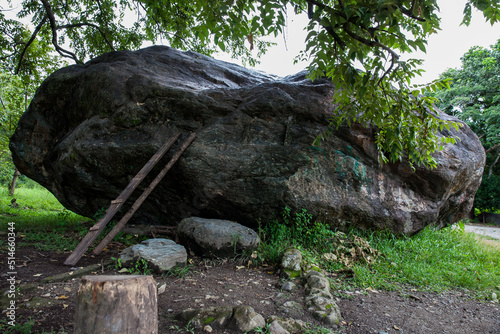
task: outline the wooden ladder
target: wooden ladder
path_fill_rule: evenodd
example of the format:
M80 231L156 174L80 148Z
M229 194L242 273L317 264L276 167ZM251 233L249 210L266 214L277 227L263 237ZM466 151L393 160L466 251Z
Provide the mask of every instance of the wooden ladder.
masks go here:
M169 138L165 144L156 152L119 195L116 199L112 201L104 216L93 226L71 254L67 258L64 263L65 265L74 266L79 260L118 211L136 188L165 154L179 137L181 133L176 133L173 137ZM191 135L185 140L180 148L158 175L135 202L130 209L117 224L113 229L101 242L94 251L94 254L99 254L124 226L148 196L158 184L195 138L195 133L191 133Z

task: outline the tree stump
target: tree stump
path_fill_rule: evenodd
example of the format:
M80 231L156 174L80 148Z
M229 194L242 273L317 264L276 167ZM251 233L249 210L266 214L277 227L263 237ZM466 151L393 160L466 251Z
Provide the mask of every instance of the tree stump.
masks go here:
M145 334L158 333L157 288L155 280L151 276L133 275L103 275L99 276L84 276L81 281L77 296L75 324L74 334L88 334L97 333L101 334L116 333Z

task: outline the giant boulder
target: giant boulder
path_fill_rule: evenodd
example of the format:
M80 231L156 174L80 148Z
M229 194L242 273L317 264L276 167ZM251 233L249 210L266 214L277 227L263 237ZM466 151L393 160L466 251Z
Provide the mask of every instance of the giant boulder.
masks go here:
M136 219L172 225L191 215L232 220L250 226L267 221L287 206L297 210L304 208L317 217L336 225L346 221L363 228L389 229L397 233L413 234L430 224L443 226L465 217L471 208L474 195L480 183L485 159L484 151L476 135L465 125L454 135L459 139L457 145L446 145L442 151L434 153L439 166L433 170L419 168L413 173L407 162L379 166L373 138L374 129L359 126L339 128L318 150L311 145L316 136L326 129L332 110L333 85L325 80L310 81L301 73L283 79L190 52L182 52L166 47L156 46L133 52L123 51L105 54L82 65L69 66L54 73L41 85L12 138L10 146L17 169L50 190L66 208L88 217L111 202L126 186L133 176L168 138L180 130L183 139L191 132L198 133L194 141L136 214ZM159 165L163 164L174 154L178 142ZM141 193L136 191L124 209ZM158 171L159 166L151 174L149 181Z

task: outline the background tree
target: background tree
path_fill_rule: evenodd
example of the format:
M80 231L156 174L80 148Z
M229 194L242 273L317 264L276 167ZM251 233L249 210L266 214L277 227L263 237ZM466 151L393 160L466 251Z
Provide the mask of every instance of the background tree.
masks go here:
M447 113L455 116L466 122L479 137L487 154L486 165L481 185L476 195L474 205L476 213L487 211L500 210L500 82L500 40L489 49L476 46L463 55L461 68L448 70L441 75L441 79L450 78L453 83L450 90L440 92L436 95L440 100L438 106Z
M337 111L331 125L358 122L375 125L380 131L375 136L381 162L396 162L407 156L412 165L436 166L431 154L440 147L435 134L438 128L457 126L437 118L433 105L434 99L419 93L447 86L446 82L435 82L423 87L410 86L411 79L420 73L421 60L414 59L402 60L401 54L417 50L425 51L427 37L439 29L438 0L176 0L23 0L17 19L30 19L34 28L28 39L19 33L20 21L0 18L0 28L4 33L2 44L7 46L11 56L17 57L18 69L32 43L37 39L43 44L50 44L59 55L79 63L107 51L138 48L145 41L166 43L175 48L192 50L210 54L221 49L252 64L257 61L252 52L254 48L259 56L270 45L261 38L270 35L277 36L286 26L287 5L309 17L306 47L299 57L310 61L309 71L311 79L326 76L336 85L335 104ZM483 12L486 19L493 23L500 19L500 4L498 0L467 0L463 24L469 23L473 6ZM324 137L320 134L317 143Z
M52 46L36 39L29 41L29 48L25 48L19 53L15 48L27 41L31 34L29 30L17 22L13 21L13 27L9 34L5 34L0 37L0 56L2 60L2 68L0 68L0 164L1 168L0 183L8 185L12 196L19 174L12 161L12 157L8 147L10 138L16 128L21 115L27 108L36 90L47 74L53 72L63 64L60 59L54 55ZM0 11L0 25L5 18ZM13 44L9 44L8 38L14 40Z
M18 77L9 74L4 72L0 72L0 85L1 89L0 94L0 170L0 182L4 184L8 182L14 173L14 166L12 162L11 155L8 146L10 137L13 133L19 120L21 114L25 107L22 84Z

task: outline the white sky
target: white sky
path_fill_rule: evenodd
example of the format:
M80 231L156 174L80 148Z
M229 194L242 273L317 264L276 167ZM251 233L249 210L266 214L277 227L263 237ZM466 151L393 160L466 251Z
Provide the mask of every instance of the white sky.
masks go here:
M470 47L478 45L488 47L494 44L500 37L500 24L491 25L486 22L480 11L473 12L473 17L469 26L460 26L463 16L463 11L465 4L465 0L439 0L441 23L441 31L429 38L427 46L427 54L419 53L411 54L411 58L425 59L423 67L426 71L423 76L414 80L416 84L426 83L438 78L439 74L450 68L460 67L461 63L460 58ZM255 68L268 73L284 76L296 73L305 68L306 64L293 64L294 57L304 48L305 33L303 28L307 19L305 13L298 16L293 15L293 10L288 17L289 25L285 36L287 48L285 48L284 37L280 36L275 42L279 43L261 58L261 64ZM214 57L222 60L233 61L227 56L219 54Z

